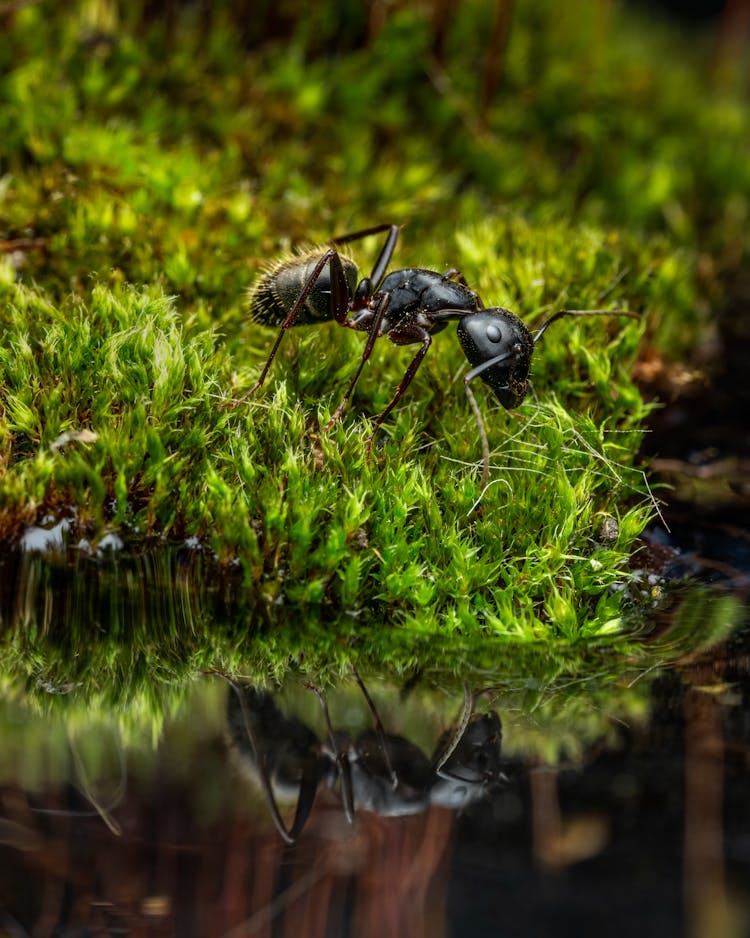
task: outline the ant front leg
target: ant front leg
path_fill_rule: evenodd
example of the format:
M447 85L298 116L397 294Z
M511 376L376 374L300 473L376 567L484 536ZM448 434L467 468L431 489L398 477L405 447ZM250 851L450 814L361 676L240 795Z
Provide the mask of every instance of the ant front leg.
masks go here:
M219 403L219 408L232 408L238 406L251 397L262 387L284 336L287 331L294 326L298 316L326 265L329 265L331 288L331 300L333 317L340 325L345 321L349 311L349 290L340 257L334 248L330 248L320 258L304 285L297 299L283 322L268 358L255 385L239 399Z
M254 729L254 723L249 709L245 690L228 677L222 674L239 701L243 725L258 774L261 788L275 826L283 840L289 845L293 845L297 840L312 809L318 784L319 776L317 760L311 752L303 759L300 786L294 818L289 829L283 821L273 789L269 772L269 753L261 743Z
M489 481L490 459L490 453L487 435L480 409L470 386L471 381L486 371L502 363L519 358L523 353L522 345L516 345L511 351L494 357L470 370L464 377L465 390L476 421L481 443L483 457L480 489L481 493L486 489ZM509 386L503 386L503 390L509 390Z

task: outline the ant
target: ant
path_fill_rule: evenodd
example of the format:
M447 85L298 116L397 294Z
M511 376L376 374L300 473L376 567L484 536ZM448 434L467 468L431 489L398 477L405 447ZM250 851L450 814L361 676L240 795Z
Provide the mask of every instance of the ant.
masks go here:
M464 711L456 729L448 732L439 740L431 760L418 747L405 738L386 733L370 695L358 674L353 672L374 720L374 729L363 732L355 739L334 731L324 696L313 684L306 687L317 695L326 721L327 739L323 741L300 719L282 714L270 694L249 685L239 686L224 675L231 687L227 715L231 738L245 766L260 785L276 828L285 843L294 844L304 829L320 785L337 790L348 822L353 823L357 809L388 817L405 816L420 813L432 805L455 809L465 808L508 779L500 770L502 727L495 711L475 715L476 696L466 689ZM291 825L283 823L278 800L297 802Z
M505 409L518 407L528 394L528 380L534 348L551 324L564 316L638 316L634 312L614 310L560 310L545 321L534 336L518 316L503 307L485 308L480 296L470 288L461 272L454 267L443 273L415 267L385 273L393 256L400 230L398 225L383 224L332 239L324 249L316 248L273 263L248 294L250 312L254 322L280 328L277 337L256 384L241 398L220 403L219 407L236 407L256 393L263 385L286 332L295 325L314 325L334 320L340 326L368 333L360 363L341 401L322 430L326 432L340 419L377 339L386 335L394 345L421 344L386 407L374 420L374 427L366 445L370 453L377 431L411 383L432 342L432 336L445 328L449 321L457 320L457 336L471 368L462 380L477 423L483 454L482 491L486 488L489 476L489 447L483 420L470 384L478 376L489 386ZM382 232L388 232L369 276L360 279L355 260L337 250L341 246Z

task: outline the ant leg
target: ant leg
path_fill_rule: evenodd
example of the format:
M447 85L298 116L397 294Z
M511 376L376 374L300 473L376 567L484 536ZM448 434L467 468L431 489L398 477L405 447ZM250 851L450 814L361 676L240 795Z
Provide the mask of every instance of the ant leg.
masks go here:
M468 282L460 270L456 268L451 268L442 275L442 280L455 280L463 286L468 287ZM476 305L478 310L484 309L484 304L480 296L475 291L471 290L470 291L476 299Z
M218 407L223 409L236 407L252 396L262 387L285 333L294 325L298 315L327 263L331 274L332 302L336 321L341 323L348 313L349 296L348 287L339 255L335 249L331 248L325 252L316 264L292 308L283 322L268 358L255 385L239 399L219 403Z
M477 424L482 450L482 475L480 485L480 491L484 492L488 484L489 479L490 459L490 453L488 440L484 423L480 410L475 397L469 385L469 381L465 378L464 380L466 393Z
M399 234L399 226L391 225L386 241L374 265L369 278L372 285L373 290L379 286L391 261Z
M336 323L343 326L347 324L347 318L351 310L350 302L351 296L339 254L335 253L331 259L329 269L331 276L331 305Z
M381 414L375 419L373 432L367 442L367 451L371 450L375 436L379 427L397 403L410 384L430 346L432 341L430 334L421 326L413 324L390 332L388 336L394 344L399 345L409 344L421 341L422 345L409 365L401 381L398 385L392 399Z
M287 829L281 816L268 773L266 754L262 752L255 735L244 695L241 688L227 676L221 674L237 695L240 705L244 726L259 773L262 790L274 824L283 840L290 845L295 843L311 811L317 788L318 776L316 760L306 760L301 781L295 816L291 828Z
M400 230L399 225L389 224L382 224L364 230L332 239L329 244L333 246L347 243L386 231L388 235L375 263L369 278L371 286L370 294L376 289L383 277L393 255Z
M341 793L345 814L349 823L353 823L355 811L354 806L354 797L351 776L351 766L346 752L339 749L335 737L328 707L322 692L315 686L308 683L306 687L316 694L322 709L329 737L329 744L337 766L341 780Z
M451 268L442 275L444 280L455 280L463 286L469 286L464 276L460 270L456 268Z
M385 759L387 769L391 779L391 784L394 790L398 787L398 778L391 762L387 740L383 725L373 701L361 678L356 669L352 668L352 673L356 681L362 692L375 723L377 737Z
M327 243L333 246L349 243L386 231L395 232L397 236L401 226L388 223L384 223L333 238Z
M470 382L484 371L493 366L503 361L520 355L522 351L521 346L516 346L512 351L495 357L475 367L464 376L464 383L467 396L476 421L481 443L483 458L480 491L484 492L487 486L489 478L490 460L489 444L483 419L475 397L470 387Z
M360 363L354 376L343 398L335 411L327 423L323 428L323 432L327 432L339 419L348 402L365 364L370 356L375 342L379 335L381 325L390 301L390 294L386 293L381 296L376 310L372 316L369 326L367 343L364 349ZM361 323L350 327L362 329Z
M385 231L389 232L371 272L370 276L362 279L355 290L354 303L354 308L360 309L365 307L382 280L393 255L400 231L399 226L391 224L384 224L333 239L329 244L335 245L343 244Z

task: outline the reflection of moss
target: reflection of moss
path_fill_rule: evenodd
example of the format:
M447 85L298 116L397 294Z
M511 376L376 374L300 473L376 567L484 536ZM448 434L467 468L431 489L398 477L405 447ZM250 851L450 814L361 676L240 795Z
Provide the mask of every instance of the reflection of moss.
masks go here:
M227 682L205 674L216 670L279 692L283 709L298 713L321 738L326 733L322 715L306 683L311 681L325 690L335 726L356 736L372 722L359 689L351 679L351 667L359 668L389 731L404 734L429 754L441 732L460 718L466 688L479 693L476 707L496 709L504 722L504 752L551 762L578 758L591 744L614 738L618 726L639 724L648 717L651 683L661 670L688 660L728 637L745 613L736 600L691 588L677 601L669 627L656 641L618 640L586 643L471 640L372 628L364 620L347 640L330 641L330 633L309 622L277 620L272 627L249 633L245 616L229 616L216 595L197 606L184 601L196 593L177 583L170 601L155 584L148 607L135 607L132 593L112 604L110 622L102 621L85 588L64 597L70 619L60 624L46 594L47 623L39 622L30 606L17 605L18 623L6 622L0 681L5 702L1 715L0 775L20 772L32 787L62 777L80 762L91 779L116 772L120 744L126 746L128 764L139 763L143 749L165 737L177 764L189 771L191 747L222 733ZM45 768L39 767L37 740L46 754ZM60 580L47 581L59 597ZM129 609L127 622L119 616Z
M486 38L485 4L461 4L438 64L431 57L433 25L426 10L398 10L371 39L355 11L347 16L357 38L339 42L340 4L294 18L299 32L274 45L247 33L244 49L223 5L208 33L187 14L166 33L119 4L31 5L8 18L0 94L0 331L0 526L7 536L48 514L72 513L72 532L97 542L106 531L147 538L196 536L223 561L236 560L260 603L347 611L353 633L364 616L432 633L581 637L616 632L625 607L611 586L624 578L628 551L647 518L643 477L632 469L646 408L629 377L641 329L629 321L564 321L540 344L534 366L534 395L512 416L481 395L493 453L491 483L478 508L478 434L457 377L463 358L450 333L439 336L413 386L385 428L391 438L372 462L365 461L366 418L384 409L412 351L377 347L345 419L315 448L310 434L331 415L363 342L333 325L289 336L261 396L236 412L217 411L217 401L252 385L272 336L249 322L241 298L263 262L297 239L318 239L384 220L408 223L395 261L444 268L456 264L490 304L507 305L531 321L558 307L628 307L683 349L717 289L714 266L693 245L735 264L744 243L747 118L730 97L717 98L699 72L665 64L662 35L635 54L628 18L600 21L594 42L584 0L563 18L548 0L537 0L514 13L500 91L481 119L476 115ZM618 517L620 534L612 544L596 541L603 512ZM365 271L377 245L365 242L355 253Z
M138 705L111 707L99 700L83 703L73 691L67 699L50 698L42 716L36 708L6 702L0 710L0 775L5 781L19 777L32 789L61 780L80 763L91 780L116 776L121 746L125 746L130 767L148 759L151 746L164 739L177 763L189 771L191 747L210 737L222 738L227 688L223 681L190 683L144 708ZM479 710L491 707L499 712L505 728L505 753L531 755L550 762L578 756L590 743L611 737L618 722L638 723L647 715L650 681L646 680L627 690L610 676L579 677L572 694L562 681L571 677L562 668L556 693L553 681L546 688L547 699L528 709L518 688L509 688L479 700ZM404 700L391 681L367 681L388 731L404 734L427 754L432 752L441 733L456 722L462 711L463 693L460 686L418 687ZM334 726L355 736L372 724L358 689L351 683L326 690ZM326 731L316 702L309 691L292 679L283 690L284 707L296 712L322 738ZM526 681L545 683L541 675L529 676Z
M216 671L269 688L289 680L300 688L308 680L327 690L348 680L353 666L377 689L378 681L411 686L410 696L428 713L435 711L454 717L460 710L465 685L481 693L480 705L497 707L514 728L512 746L530 747L535 752L577 752L581 741L605 735L617 720L638 719L644 715L650 678L660 669L724 640L741 620L742 608L732 597L719 598L693 587L680 596L671 617L671 631L661 630L658 640L618 637L578 642L452 634L393 625L384 629L378 620L326 615L320 608L303 617L293 607L263 607L239 582L216 577L213 563L205 570L195 552L160 553L134 558L119 556L108 563L80 563L74 568L29 557L3 569L3 581L17 586L1 593L0 615L3 626L1 687L3 698L63 721L78 733L95 715L140 738L159 735L163 722L181 709L197 681ZM400 720L397 703L389 714Z
M686 598L679 602L669 620L668 627L662 631L651 645L652 651L666 660L685 659L710 649L727 640L747 618L747 609L732 595L719 591L688 588Z

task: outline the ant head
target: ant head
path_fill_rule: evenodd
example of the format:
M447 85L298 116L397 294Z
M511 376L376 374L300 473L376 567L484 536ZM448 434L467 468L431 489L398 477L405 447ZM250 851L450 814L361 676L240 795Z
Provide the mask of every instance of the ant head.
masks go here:
M631 311L613 310L561 310L552 315L539 329L534 337L515 314L504 308L491 308L463 315L458 321L457 334L465 355L472 368L464 377L466 392L476 420L482 444L483 457L482 492L487 486L489 475L489 446L482 416L469 383L476 377L480 377L493 391L506 410L520 405L528 393L528 377L534 348L551 324L561 318L571 316L623 316L638 319L639 315ZM450 310L454 315L459 310Z
M482 715L475 714L464 727L461 736L449 756L440 762L437 769L437 777L430 794L432 803L446 807L463 808L499 788L507 779L501 768L502 726L496 712L491 711Z
M473 369L465 378L467 382L478 376L491 388L506 410L517 406L525 399L528 389L528 378L534 345L531 334L524 324L514 313L502 308L488 308L465 316L458 321L457 334L465 355Z

